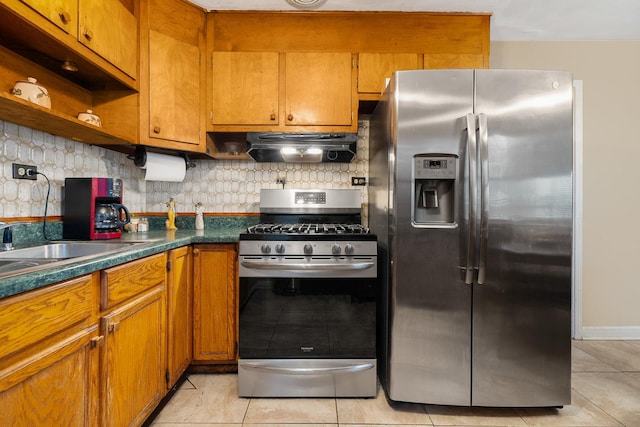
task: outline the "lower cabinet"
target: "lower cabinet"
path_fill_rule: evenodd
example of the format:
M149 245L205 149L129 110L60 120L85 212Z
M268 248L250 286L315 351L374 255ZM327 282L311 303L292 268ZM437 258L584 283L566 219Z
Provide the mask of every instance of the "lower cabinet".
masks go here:
M193 353L192 339L193 335L193 279L192 246L186 246L169 251L169 268L167 286L167 389L171 388L184 372L191 362Z
M10 426L98 426L98 389L99 347L102 340L95 323L94 294L97 275L89 275L56 284L0 301L0 386L0 424Z
M108 305L103 307L100 322L100 329L105 338L101 363L102 401L104 406L102 412L102 426L140 426L166 393L165 377L166 367L166 307L165 303L167 254L162 253L101 271L101 293L103 302L108 301ZM137 292L133 297L130 292ZM105 299L105 294L111 297Z
M235 244L203 244L194 246L194 362L215 363L237 363L237 311L238 291L236 267L237 249Z

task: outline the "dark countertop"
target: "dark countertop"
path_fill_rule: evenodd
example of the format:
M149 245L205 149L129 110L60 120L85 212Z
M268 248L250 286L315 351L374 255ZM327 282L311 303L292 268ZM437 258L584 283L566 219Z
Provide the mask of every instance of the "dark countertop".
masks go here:
M148 243L133 246L116 253L88 258L52 267L0 279L0 298L4 298L14 295L43 287L47 285L70 279L151 255L191 244L210 243L233 243L238 241L240 232L245 231L245 227L214 227L216 228L201 230L151 231L144 233L123 233L121 241L148 241Z

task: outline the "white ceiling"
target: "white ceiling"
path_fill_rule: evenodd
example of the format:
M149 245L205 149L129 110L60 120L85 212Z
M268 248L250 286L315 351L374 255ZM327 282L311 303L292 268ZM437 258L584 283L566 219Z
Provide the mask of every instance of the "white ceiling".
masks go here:
M383 11L435 11L458 12L491 12L491 39L498 41L585 40L640 40L640 0L327 0L325 4L317 10L330 11L360 11L364 10ZM297 10L284 0L189 0L208 10Z

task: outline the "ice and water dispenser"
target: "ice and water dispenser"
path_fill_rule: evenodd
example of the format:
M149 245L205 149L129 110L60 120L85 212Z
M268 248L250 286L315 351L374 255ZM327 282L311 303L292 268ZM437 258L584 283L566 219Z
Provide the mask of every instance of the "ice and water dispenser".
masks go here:
M455 227L455 186L457 157L452 155L432 154L419 154L414 156L413 173L412 222L415 227Z

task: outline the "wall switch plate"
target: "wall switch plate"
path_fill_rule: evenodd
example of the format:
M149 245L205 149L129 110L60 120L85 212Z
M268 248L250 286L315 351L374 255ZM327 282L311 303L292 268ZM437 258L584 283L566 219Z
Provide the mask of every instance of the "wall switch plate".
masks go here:
M20 179L37 180L37 167L35 166L12 163L13 179Z
M366 178L364 177L351 177L351 185L354 186L365 186L366 184Z

